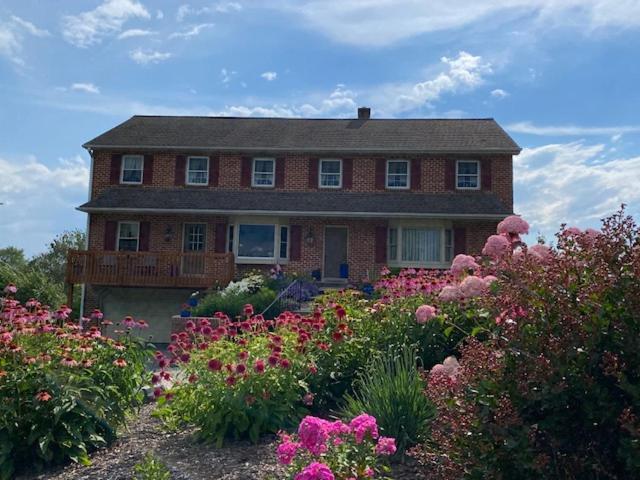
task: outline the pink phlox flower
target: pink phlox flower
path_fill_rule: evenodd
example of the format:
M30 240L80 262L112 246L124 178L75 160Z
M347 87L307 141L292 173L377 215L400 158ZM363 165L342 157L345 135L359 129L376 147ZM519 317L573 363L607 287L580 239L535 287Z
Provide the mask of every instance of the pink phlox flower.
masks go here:
M335 476L331 470L328 466L322 463L318 462L312 462L299 473L294 477L294 480L335 480Z
M491 235L487 240L483 248L482 253L484 255L496 258L502 256L506 253L511 251L511 242L505 235L501 234L499 235Z
M378 440L375 451L379 455L394 455L397 449L394 438L381 436Z
M525 220L520 217L516 215L512 215L507 217L498 224L497 231L498 234L529 234L529 224Z
M292 461L300 447L300 443L291 441L288 435L283 441L277 448L277 455L279 463L285 465L289 465Z
M436 316L436 310L434 306L424 304L418 307L416 311L416 319L418 323L423 324L427 323L430 320Z
M298 428L298 435L301 445L315 455L319 455L323 453L328 449L325 443L328 437L328 431L329 422L319 418L311 416L306 416L301 422Z
M378 437L377 420L372 416L364 413L351 420L349 425L355 436L356 442L361 444L368 432L373 439L379 438Z

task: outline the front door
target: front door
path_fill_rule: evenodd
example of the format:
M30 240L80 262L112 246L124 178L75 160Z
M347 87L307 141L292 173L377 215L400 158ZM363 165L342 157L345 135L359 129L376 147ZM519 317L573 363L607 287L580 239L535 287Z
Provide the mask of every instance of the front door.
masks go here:
M347 263L347 243L348 231L347 227L329 227L325 227L324 240L324 278L335 279L342 278L341 273L341 265Z

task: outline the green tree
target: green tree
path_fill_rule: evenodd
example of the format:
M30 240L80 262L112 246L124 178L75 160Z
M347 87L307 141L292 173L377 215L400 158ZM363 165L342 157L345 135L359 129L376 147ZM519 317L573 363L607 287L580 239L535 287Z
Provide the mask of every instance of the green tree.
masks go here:
M0 249L0 264L7 264L12 267L16 269L21 269L27 266L27 259L25 255L23 250L12 246L4 248Z
M59 235L51 242L47 251L32 258L29 264L34 268L43 273L55 283L64 284L67 255L70 250L79 250L85 248L86 234L82 231L77 229L70 231L66 231Z

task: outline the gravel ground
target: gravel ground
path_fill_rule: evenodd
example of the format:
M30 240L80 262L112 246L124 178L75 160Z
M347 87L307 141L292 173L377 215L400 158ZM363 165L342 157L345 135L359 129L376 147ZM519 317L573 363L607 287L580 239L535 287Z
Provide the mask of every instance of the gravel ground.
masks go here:
M275 454L276 436L264 438L256 445L246 442L230 442L227 446L218 449L211 445L196 442L192 430L187 430L176 433L166 433L161 428L160 421L150 416L154 404L148 404L142 407L140 414L129 426L129 430L122 433L120 438L113 446L101 450L91 455L92 465L87 467L73 464L40 474L28 474L19 476L17 480L131 480L133 475L133 467L142 460L147 452L152 452L167 465L172 474L172 480L270 480L284 478L283 470L277 463ZM410 466L400 465L394 468L393 479L406 480L419 478Z

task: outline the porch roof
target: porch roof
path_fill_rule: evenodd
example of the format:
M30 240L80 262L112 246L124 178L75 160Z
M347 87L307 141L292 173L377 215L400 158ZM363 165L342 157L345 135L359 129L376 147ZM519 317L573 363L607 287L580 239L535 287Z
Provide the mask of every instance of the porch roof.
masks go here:
M85 212L98 212L205 213L231 215L258 215L377 217L502 218L512 213L495 194L484 192L460 192L424 194L420 193L381 192L377 193L355 192L325 192L237 191L190 188L139 188L113 187L106 190L96 198L77 208Z

